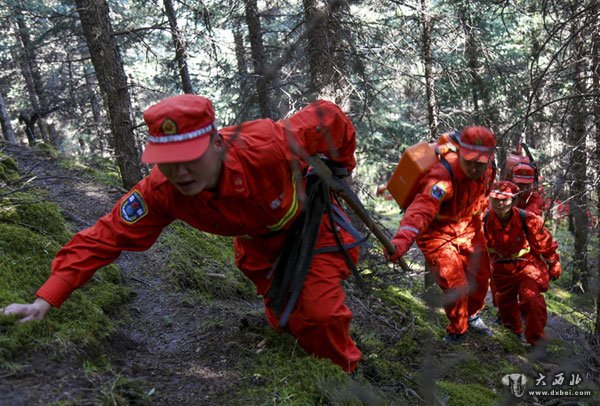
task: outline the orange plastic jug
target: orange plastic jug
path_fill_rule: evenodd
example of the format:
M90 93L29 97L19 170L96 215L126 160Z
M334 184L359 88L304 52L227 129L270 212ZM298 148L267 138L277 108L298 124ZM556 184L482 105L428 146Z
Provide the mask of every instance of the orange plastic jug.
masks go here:
M436 153L429 143L422 141L406 149L402 155L395 170L387 184L387 189L401 208L405 210L413 199L417 191L420 180L425 172L427 172L438 160Z

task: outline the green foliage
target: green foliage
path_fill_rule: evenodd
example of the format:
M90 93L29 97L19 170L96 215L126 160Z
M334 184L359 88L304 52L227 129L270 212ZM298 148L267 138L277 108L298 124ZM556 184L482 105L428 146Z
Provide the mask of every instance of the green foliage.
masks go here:
M176 222L169 228L170 232L165 235L164 242L171 252L170 261L167 267L176 286L182 289L192 290L202 297L211 298L215 297L224 298L238 297L249 298L256 297L255 287L235 266L233 259L233 252L230 239L201 232L181 222Z
M53 159L58 159L59 156L56 148L50 144L43 142L36 142L35 146L35 150L39 153Z
M498 342L502 348L502 353L507 354L514 354L523 355L525 351L523 344L517 336L513 332L508 329L504 328L494 329L494 340Z
M14 300L14 295L20 296L25 293L29 293L32 286L40 285L48 274L48 270L52 259L59 246L56 242L46 237L37 235L31 231L16 225L0 223L0 252L2 253L3 277L0 281L7 290L10 286L18 290L11 289L8 300Z
M404 314L405 318L413 323L420 328L426 330L430 333L435 333L438 328L445 323L445 316L439 313L428 311L427 307L423 300L415 295L408 289L390 285L381 290L375 292L378 296L385 304L385 308L390 310L397 309Z
M122 187L122 182L120 172L116 164L112 159L95 156L84 159L81 163L72 159L61 159L59 163L61 167L82 172L96 181L103 184L116 187Z
M504 354L487 354L473 351L472 348L462 349L461 347L460 355L454 360L448 362L452 363L444 374L446 380L450 380L456 383L469 384L476 384L487 388L501 386L501 381L499 378L508 373L514 372L514 368L506 359ZM481 337L475 338L480 341L484 340L487 338Z
M552 281L549 289L545 295L548 311L560 317L582 330L590 333L594 331L595 317L596 308L593 298L586 295L580 295L564 289L559 286L555 286Z
M119 168L114 159L92 155L83 159L83 163L87 166L87 170L93 177L95 179L102 183L118 187L122 186L122 181Z
M83 363L84 372L87 379L91 382L102 382L100 393L100 403L104 405L151 405L151 396L154 392L153 388L149 392L141 381L126 377L114 370L110 362L104 355L101 355L94 359L86 358ZM106 379L107 374L111 379Z
M494 392L478 384L461 384L445 381L440 381L436 384L438 385L440 397L447 398L447 405L450 406L492 405L497 404L499 398Z
M361 405L365 397L373 400L372 404L382 404L382 396L367 385L351 381L348 375L329 361L309 356L300 349L290 335L276 332L270 328L263 332L266 336L264 348L255 355L239 357L240 367L244 369L244 375L252 377L233 394L229 404L244 404L311 405L322 404Z
M418 392L419 388L414 379L415 371L411 366L422 364L429 355L429 350L435 346L435 337L439 334L443 321L442 317L438 312L428 309L426 303L407 288L399 288L388 282L372 288L369 293L373 299L369 306L375 317L364 324L353 324L351 332L363 354L362 367L366 376L384 386L390 386L402 385L409 388L414 392ZM374 275L380 275L382 270L374 268Z
M60 310L52 310L42 322L18 323L15 317L0 316L0 366L11 367L11 360L18 354L28 353L32 349L46 348L57 354L72 351L74 344L89 350L98 349L100 341L114 330L115 325L109 316L128 297L128 289L120 285L120 276L116 267L112 266L101 269L87 286L73 294ZM59 241L64 241L66 237L65 225L55 205L53 204L29 205L26 210L19 210L0 220L0 302L0 308L12 303L30 303L36 290L48 277L51 262L60 246ZM18 218L21 222L34 223L36 227L25 226L14 222ZM37 229L45 231L40 233Z
M102 386L102 404L109 405L151 405L152 402L150 397L151 393L145 393L144 388L141 382L132 379L121 375L117 375Z
M408 365L421 358L421 353L423 344L426 338L421 331L407 331L406 334L399 334L392 340L388 337L356 327L352 329L352 334L356 339L363 353L364 358L363 362L368 373L375 373L378 381L388 384L395 384L406 380L406 376L413 374Z
M0 193L4 183L9 183L19 178L18 169L17 165L13 158L4 156L0 151Z
M353 325L352 334L363 352L362 365L365 375L382 386L402 385L407 393L418 393L424 396L430 393L427 382L437 382L442 389L437 397L450 404L466 404L470 401L481 401L473 404L495 404L496 395L505 389L500 382L503 375L521 371L521 366L513 363L525 354L524 346L515 335L506 329L492 324L490 320L496 316L485 310L483 316L494 331L494 337L483 337L468 331L464 344L457 345L446 344L442 340L447 320L441 308L427 306L427 302L434 306L441 293L437 288L424 293L422 284L417 284L413 287L405 287L411 279L400 276L395 280L386 273L385 267L371 264L370 282L376 286L369 291L372 298L368 306L374 317L371 321ZM401 404L416 400L416 396L401 399ZM433 296L427 300L419 298Z
M569 248L573 246L574 242L573 234L569 231L567 221L558 221L558 222L546 224L546 227L552 232L554 240L558 242L558 251L560 256L561 264L563 267L563 273L556 283L561 284L570 282L572 276L569 264L573 262L573 251Z
M583 291L580 284L574 285L573 282L576 276L572 273L576 272L571 265L574 261L573 252L569 247L573 247L574 241L573 235L568 229L566 221L561 221L556 224L550 223L547 227L552 230L554 239L559 243L559 250L561 264L563 268L563 272L559 279L551 282L548 290L545 295L548 311L560 317L584 331L590 332L594 331L595 315L596 309L593 297ZM590 239L589 250L590 257L597 258L597 240L595 236ZM598 276L592 275L592 279Z
M62 245L70 239L70 234L57 205L47 201L35 202L44 198L44 192L35 190L28 193L16 193L12 195L10 199L0 200L0 220L8 223L17 224L34 232L48 237L53 239Z
M573 16L582 24L581 39L590 43L590 28L597 19L584 2L573 2L573 8L537 2L441 1L430 3L436 100L438 104L440 131L488 120L504 147L522 131L539 146L548 180L567 178L558 169L570 146L565 140L565 123L572 119L573 85L571 78L573 64L571 23ZM378 1L349 3L350 13L342 22L355 46L338 48L356 53L354 71L348 73L351 96L351 117L357 125L359 167L356 171L365 185L385 182L398 160L402 144L412 144L427 134L427 104L421 52L421 15L411 4ZM511 369L504 359L510 354L523 355L523 345L507 330L496 327L493 339L470 337L464 347L448 348L439 340L444 333L445 315L438 309L427 309L414 286L406 287L386 273L386 278L373 277L376 287L369 293L375 298L369 309L375 317L363 325L353 324L353 332L365 355L365 361L384 385L400 385L415 389L408 381L423 365L428 343L437 349L435 360L442 360L458 352L462 356L437 385L448 404L490 404L495 398L481 386L497 387L498 383L490 374L492 365L503 371ZM18 17L28 26L32 45L26 51L45 64L38 69L46 91L53 120L65 142L75 143L81 138L91 150L99 148L90 141L107 132L105 116L97 119L89 107L97 89L90 89L84 78L92 78L88 56L80 54L84 44L71 2L35 1L25 2L9 1L0 13L7 20L0 41L0 60L7 71L17 71L20 61L10 59L23 52L14 48L13 28ZM213 99L220 123L231 124L250 110L250 117L258 117L256 97L243 97L240 87L246 73L235 68L249 57L245 38L246 54L236 52L231 32L239 30L242 38L248 37L238 3L225 8L222 1L180 3L177 8L178 22L186 42L195 90ZM151 2L111 2L111 18L130 79L134 124L139 135L143 133L140 112L158 98L181 92L169 31L160 29L138 30L142 27L156 27L165 21L162 8ZM51 204L20 204L0 202L0 306L15 301L30 301L34 291L46 277L53 253L69 236ZM83 294L77 291L60 312L54 310L46 321L22 326L12 318L0 318L0 362L7 364L14 353L31 347L51 345L67 348L75 341L90 344L112 328L106 316L117 310L127 291L118 287L118 271L112 267L99 272ZM202 297L255 297L254 288L234 267L229 241L176 225L165 238L173 256L169 266L173 282L182 289L192 289ZM250 362L261 359L252 399L259 403L353 403L352 397L338 396L313 382L303 381L299 371L326 381L331 366L337 388L346 388L345 376L328 362L289 352L296 347L290 337L270 332L266 336L277 345L249 358ZM317 90L309 87L310 70L303 39L297 43L303 28L301 4L284 2L279 7L260 10L269 65L286 75L279 85L288 98L279 105L297 106ZM546 293L549 311L586 332L592 329L595 308L588 293L572 285L572 238L564 226L557 230L565 273ZM101 182L120 187L118 171L112 162L94 156L80 167L63 160L64 167L81 168ZM22 76L12 75L2 82L10 115L31 107ZM119 376L105 388L105 404L141 401L127 394L131 383ZM399 215L394 204L366 201L385 217L384 224L395 230ZM0 157L0 187L19 177L13 160ZM38 144L37 149L56 159L56 150L48 144ZM598 258L598 242L592 239L589 258ZM388 335L379 333L378 324L387 322ZM371 266L373 276L390 270ZM220 321L206 321L206 329L218 327ZM468 49L467 31L475 52ZM169 326L173 321L164 316L162 323ZM274 63L284 54L282 64ZM297 45L293 53L284 52Z

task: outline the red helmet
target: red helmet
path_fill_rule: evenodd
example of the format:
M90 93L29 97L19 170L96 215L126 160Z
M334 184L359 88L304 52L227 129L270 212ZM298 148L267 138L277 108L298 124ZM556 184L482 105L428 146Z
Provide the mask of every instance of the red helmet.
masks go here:
M519 191L519 187L512 182L508 181L497 181L492 185L492 189L489 195L490 198L498 199L502 200L505 199L514 198Z
M516 183L529 184L535 181L535 176L534 168L529 165L521 163L517 165L513 168L513 174L512 172L513 180Z
M461 133L459 145L459 151L462 158L468 161L473 161L483 163L488 162L494 153L496 145L496 140L494 135L488 128L480 126L470 126L464 128Z

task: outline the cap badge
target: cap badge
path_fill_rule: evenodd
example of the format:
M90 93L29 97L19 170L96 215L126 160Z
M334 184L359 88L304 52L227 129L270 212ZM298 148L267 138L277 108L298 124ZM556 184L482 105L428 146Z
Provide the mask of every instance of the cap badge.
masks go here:
M171 135L176 134L178 133L177 124L172 120L173 119L167 118L162 122L161 127L162 132L166 135Z
M483 144L483 142L481 138L476 138L475 141L475 145L480 146L484 145Z

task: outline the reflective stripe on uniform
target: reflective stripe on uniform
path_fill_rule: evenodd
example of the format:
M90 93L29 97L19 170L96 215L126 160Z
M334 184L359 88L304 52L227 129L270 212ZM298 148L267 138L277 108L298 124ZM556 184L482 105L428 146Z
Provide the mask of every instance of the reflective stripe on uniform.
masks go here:
M413 231L417 236L419 233L419 229L416 228L411 226L402 226L398 229L401 230L406 230Z
M297 195L297 190L296 185L299 174L298 172L294 172L292 179L293 192L292 201L289 209L283 217L276 223L272 225L266 226L272 231L277 231L282 229L294 216L298 210L299 206Z
M521 258L530 252L530 247L528 246L524 248L523 248L517 253L514 254L509 257L502 257L494 258L493 260L494 262L501 261L508 261ZM491 254L495 254L498 252L494 248L487 246L487 251Z

